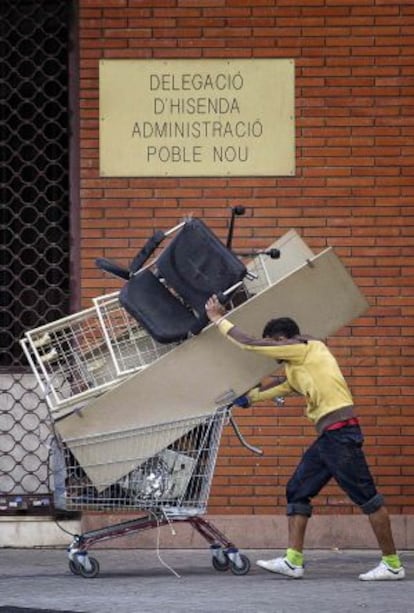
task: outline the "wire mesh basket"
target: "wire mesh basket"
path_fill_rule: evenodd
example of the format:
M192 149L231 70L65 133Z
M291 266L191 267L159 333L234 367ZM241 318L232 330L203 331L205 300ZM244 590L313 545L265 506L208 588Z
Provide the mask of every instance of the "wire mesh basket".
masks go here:
M52 454L54 483L53 487L56 507L68 510L98 510L127 511L133 509L162 511L170 516L204 512L208 499L223 427L228 417L228 410L223 408L209 415L139 429L110 433L103 436L95 436L80 440L72 439L56 445ZM117 449L116 462L98 463L94 453L96 446L109 445Z
M21 343L31 368L34 373L52 412L78 404L104 391L122 379L116 368L111 352L108 347L96 308L92 307L56 321L26 332Z

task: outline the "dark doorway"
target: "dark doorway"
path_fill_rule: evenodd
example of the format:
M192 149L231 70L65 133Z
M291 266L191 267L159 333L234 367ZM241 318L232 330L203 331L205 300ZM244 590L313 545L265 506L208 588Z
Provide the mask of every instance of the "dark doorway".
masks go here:
M69 314L70 278L70 244L71 196L70 192L71 162L70 148L72 116L70 110L69 79L75 26L74 3L67 0L0 0L0 132L1 136L0 159L0 266L1 272L0 295L0 425L2 432L0 447L0 512L19 508L15 500L30 494L22 507L39 509L39 497L48 492L47 447L43 439L48 436L47 413L43 399L26 363L19 341L25 331Z

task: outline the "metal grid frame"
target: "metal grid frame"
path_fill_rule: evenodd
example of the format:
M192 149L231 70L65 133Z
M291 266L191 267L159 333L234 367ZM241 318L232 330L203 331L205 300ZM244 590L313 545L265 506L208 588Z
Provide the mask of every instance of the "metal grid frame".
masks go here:
M48 406L52 412L84 401L103 392L120 380L104 336L99 318L95 306L75 314L26 332L21 344L31 367L45 396Z
M164 344L159 343L148 334L138 321L131 317L119 302L119 291L94 298L93 300L102 328L104 336L118 375L123 376L132 374L154 362L158 358L172 350L178 343Z
M2 136L3 221L0 259L4 262L4 297L1 327L1 370L0 374L1 402L0 417L3 440L0 467L0 515L22 513L39 514L50 513L50 499L45 464L49 417L43 391L28 368L19 340L24 330L54 320L67 314L70 303L76 307L77 285L69 282L70 263L76 262L78 238L75 231L70 242L69 219L76 220L77 193L76 184L78 171L76 164L68 165L68 157L76 158L78 152L75 145L77 108L75 77L68 88L68 74L76 74L76 3L66 0L51 2L28 0L24 2L1 2L2 34L2 101L5 111L2 115ZM76 245L69 259L69 245Z

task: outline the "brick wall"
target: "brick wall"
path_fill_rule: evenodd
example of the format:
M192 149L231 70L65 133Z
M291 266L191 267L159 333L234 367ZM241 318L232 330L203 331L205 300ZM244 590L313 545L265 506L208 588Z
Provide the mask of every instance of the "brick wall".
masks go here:
M315 251L333 245L372 305L366 314L329 341L339 360L353 390L366 436L366 449L378 484L392 513L414 513L414 410L413 406L414 264L414 172L414 5L411 0L301 0L79 0L80 74L81 236L81 292L84 307L90 305L90 298L119 285L96 270L93 259L98 256L114 257L126 264L154 228L168 229L190 211L203 219L224 238L226 231L227 207L241 203L249 209L246 217L239 220L234 246L264 246L290 228L295 228ZM100 178L98 166L98 60L103 58L294 58L296 66L296 142L297 170L294 178ZM314 433L303 417L301 402L289 401L284 411L263 406L241 413L238 424L251 442L263 448L265 456L258 459L241 448L229 430L225 432L210 500L210 511L222 514L284 513L284 489L287 477ZM315 501L319 513L336 514L358 513L335 485L329 485Z

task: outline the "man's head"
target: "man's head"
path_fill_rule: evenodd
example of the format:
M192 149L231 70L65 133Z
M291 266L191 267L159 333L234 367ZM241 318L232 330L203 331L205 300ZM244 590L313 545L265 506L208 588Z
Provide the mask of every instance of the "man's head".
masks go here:
M264 328L262 335L263 338L271 338L275 340L280 340L286 338L288 339L300 334L300 330L296 322L292 319L288 317L283 317L269 320Z

